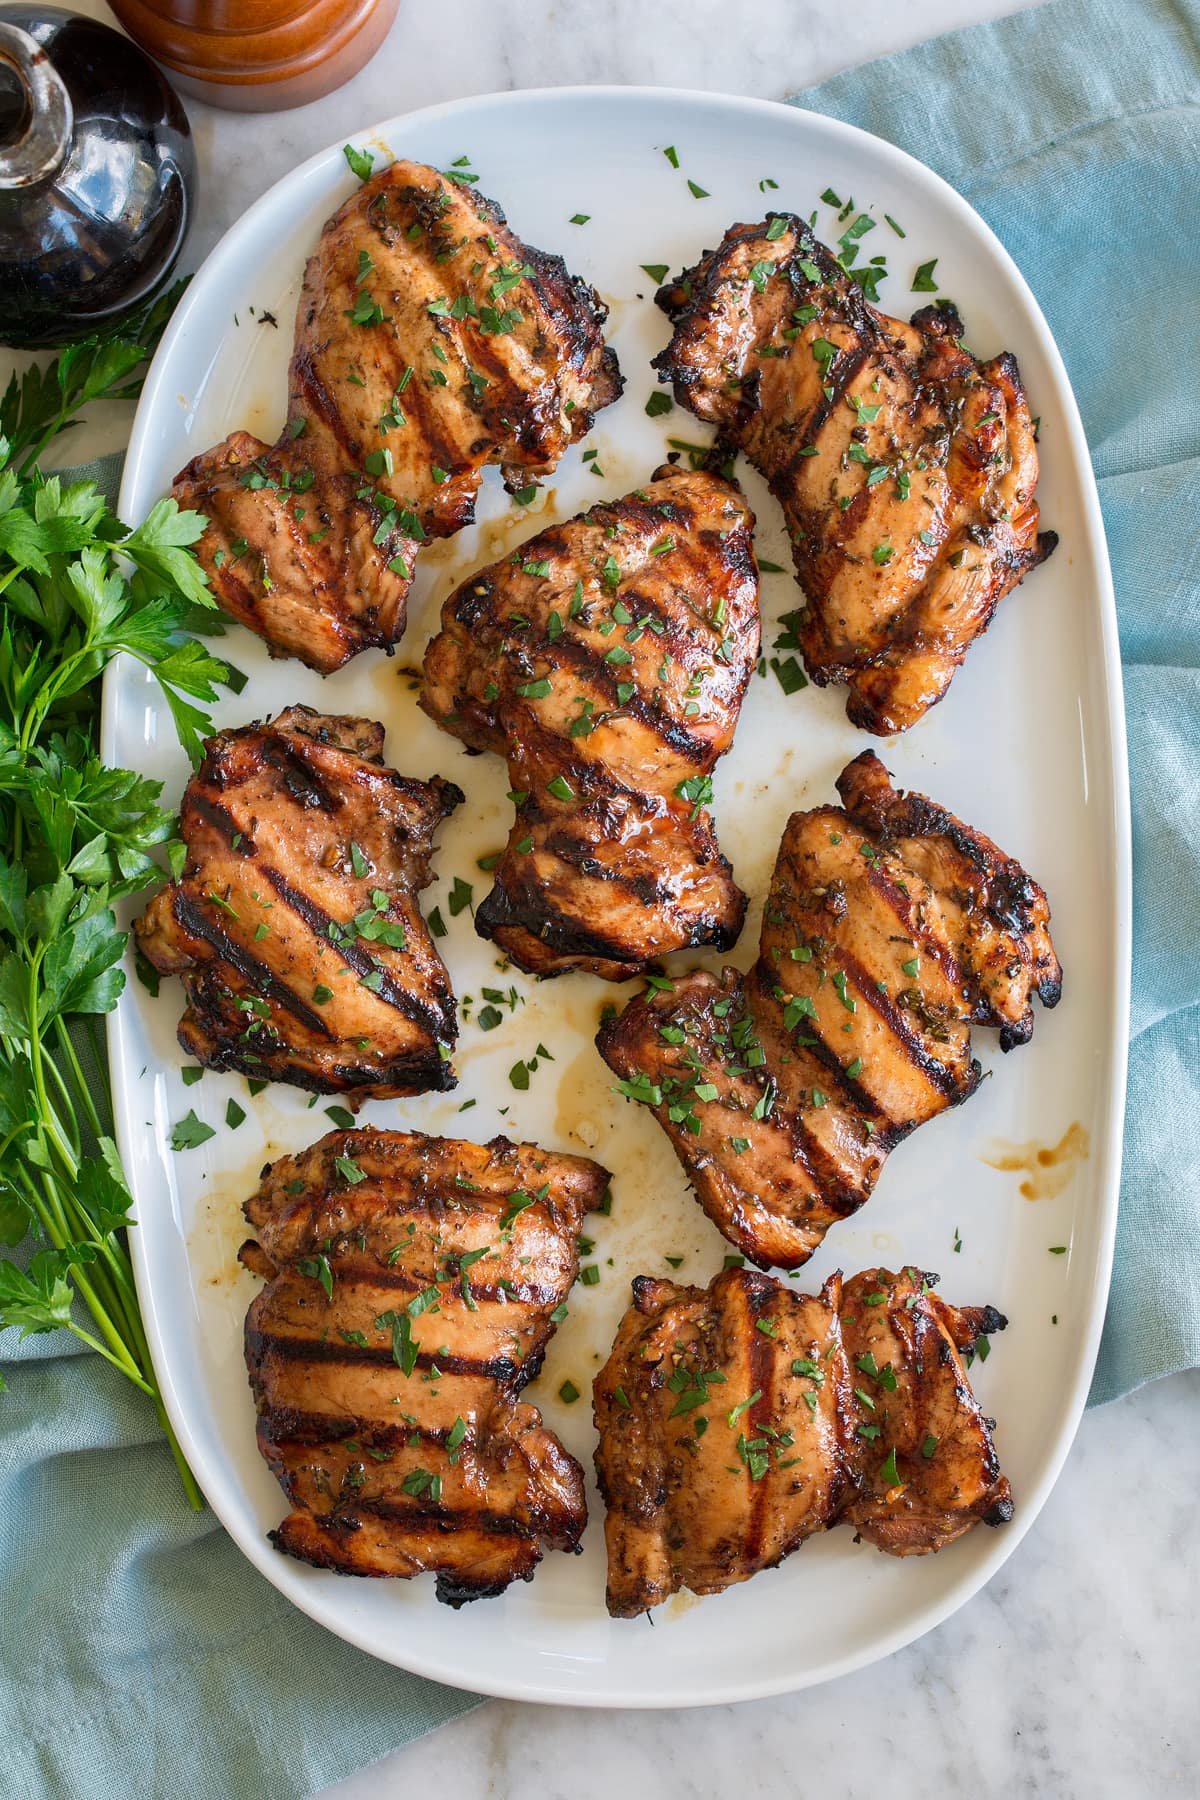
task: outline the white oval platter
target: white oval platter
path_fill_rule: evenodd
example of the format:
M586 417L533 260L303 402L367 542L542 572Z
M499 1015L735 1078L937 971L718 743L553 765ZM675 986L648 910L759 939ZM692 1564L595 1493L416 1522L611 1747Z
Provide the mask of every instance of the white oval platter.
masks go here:
M243 1202L268 1158L306 1145L330 1126L321 1105L279 1087L250 1100L242 1078L211 1075L185 1089L174 1034L182 997L172 981L155 1002L132 980L110 1033L120 1140L135 1192L137 1280L168 1411L211 1505L249 1559L304 1612L375 1657L488 1694L587 1705L681 1706L777 1694L867 1665L937 1624L994 1574L1035 1518L1066 1456L1084 1404L1103 1319L1115 1227L1126 1042L1130 923L1128 802L1115 611L1096 492L1076 405L1046 323L1017 268L969 205L922 164L860 130L780 104L664 90L595 88L502 94L434 107L356 134L359 145L448 167L464 155L521 237L561 254L606 297L627 391L527 509L513 506L489 470L474 527L422 557L405 641L393 660L371 652L326 681L234 628L223 646L250 678L243 694L221 698L219 723L241 724L296 700L385 722L388 760L408 774L456 779L469 799L444 829L425 906L445 905L455 875L487 891L475 860L504 842L507 777L497 758L470 758L418 712L412 677L450 586L547 522L639 485L662 459L669 439L707 436L682 410L648 419L652 355L669 336L642 263L678 268L770 204L816 215L819 236L844 230L820 196L828 189L879 221L867 247L889 259L881 304L907 316L915 268L936 256L939 291L959 302L974 349L1016 352L1041 427L1043 520L1061 534L1059 552L1004 603L942 704L907 736L879 748L900 784L931 793L1019 858L1048 890L1067 981L1061 1007L1038 1018L1033 1044L1007 1056L981 1031L975 1049L995 1078L894 1153L871 1204L831 1234L798 1285L881 1262L939 1270L952 1300L998 1304L1012 1324L972 1373L1017 1499L1011 1526L977 1530L939 1556L895 1562L838 1530L755 1580L703 1602L680 1596L649 1621L613 1622L605 1614L602 1514L594 1488L583 1556L549 1555L532 1582L456 1613L435 1603L432 1581L366 1583L312 1570L277 1554L266 1539L285 1502L257 1452L241 1344L242 1316L257 1284L236 1265ZM368 1106L363 1120L484 1140L500 1130L563 1150L590 1151L614 1171L612 1217L594 1222L599 1283L579 1288L530 1396L590 1471L593 1436L587 1392L640 1270L706 1282L725 1252L649 1114L616 1097L591 1040L609 986L580 975L540 985L516 972L497 978L495 949L476 938L464 909L442 944L458 993L476 998L457 1053L457 1092ZM272 440L284 415L285 371L303 262L355 179L335 144L273 187L226 235L190 286L157 356L138 411L121 494L123 517L140 520L186 460L239 425ZM733 961L752 961L764 891L786 815L832 798L834 775L870 741L846 722L840 689L785 694L771 674L752 683L733 752L717 770L714 812L722 845L755 903ZM165 706L142 670L124 663L108 676L104 744L108 759L159 776L175 802L188 773ZM1051 1197L1029 1201L1017 1175L991 1166L997 1143L1055 1145L1076 1124L1091 1147ZM742 472L757 515L759 556L788 565L780 513L755 475ZM799 597L790 574L763 576L764 643ZM517 1009L486 1035L474 1022L481 984L517 988ZM172 1154L170 1128L191 1107L218 1130L203 1147ZM518 1093L507 1071L541 1042L553 1055ZM231 1097L249 1114L236 1131L224 1124ZM568 1377L586 1398L566 1407L557 1392Z

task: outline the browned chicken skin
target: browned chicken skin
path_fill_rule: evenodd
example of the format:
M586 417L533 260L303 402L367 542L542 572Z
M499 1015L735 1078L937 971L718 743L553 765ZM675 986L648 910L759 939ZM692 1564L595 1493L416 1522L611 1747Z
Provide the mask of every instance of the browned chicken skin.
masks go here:
M750 974L693 972L636 999L599 1031L596 1043L629 1097L653 1105L707 1214L730 1241L755 1263L795 1268L809 1258L830 1226L868 1200L888 1152L920 1124L969 1097L981 1078L969 1041L972 1023L998 1028L1003 1050L1028 1041L1033 1029L1032 994L1051 1007L1060 996L1062 972L1049 935L1049 908L1043 889L989 840L920 795L896 792L877 756L866 751L837 780L844 805L793 814L786 827L765 909L759 959Z
M509 231L500 208L462 183L424 165L400 160L362 185L328 222L305 272L290 373L287 423L275 447L239 431L192 461L175 481L175 498L211 520L197 550L219 605L284 653L328 673L364 647L393 645L403 633L414 555L425 538L451 535L471 520L483 467L497 461L511 490L549 472L622 388L615 358L602 339L605 306L558 258L530 248Z
M183 1048L207 1066L365 1099L454 1087L449 1057L458 1030L451 983L416 902L428 880L433 834L464 796L451 782L409 780L383 764L383 726L360 719L324 716L297 705L268 723L220 733L207 741L202 765L186 786L180 829L189 854L181 879L160 890L134 927L138 948L160 972L181 975L188 1001L178 1034Z
M517 812L493 887L476 914L476 926L521 967L546 975L577 967L619 981L670 951L691 945L731 946L740 931L746 903L717 844L708 810L711 768L729 747L759 646L757 575L751 540L753 520L738 489L717 476L662 468L646 488L540 533L505 560L470 576L444 603L441 631L426 651L422 705L435 721L473 748L506 755Z
M817 684L847 681L850 720L877 735L906 730L942 697L974 638L985 630L1000 599L1052 551L1056 537L1038 533L1038 461L1032 421L1015 360L1007 352L983 364L960 345L963 327L952 307L928 307L906 324L878 312L799 217L775 212L758 224L732 226L719 247L657 295L676 325L671 343L654 361L682 404L718 427L720 443L742 449L767 480L785 513L798 578L809 603L798 630L806 667Z
M575 1550L587 1518L581 1469L518 1393L536 1374L578 1270L578 1237L586 1212L600 1204L609 1176L594 1162L496 1138L486 1145L387 1131L332 1132L304 1153L274 1162L243 1210L258 1237L243 1247L242 1262L269 1282L247 1312L244 1348L258 1412L258 1443L294 1509L271 1536L278 1549L322 1568L371 1577L436 1573L438 1597L452 1605L498 1593L514 1579L528 1579L547 1549Z
M730 1268L702 1289L639 1276L608 1361L594 1382L598 1482L607 1507L608 1610L615 1617L633 1617L683 1588L710 1595L776 1564L813 1534L844 1521L891 1555L925 1554L944 1547L979 1521L1001 1525L1013 1516L1012 1497L961 1362L981 1334L1002 1330L1007 1321L992 1308L958 1311L929 1291L934 1276L874 1269L847 1281L833 1275L817 1296L797 1294L766 1275Z

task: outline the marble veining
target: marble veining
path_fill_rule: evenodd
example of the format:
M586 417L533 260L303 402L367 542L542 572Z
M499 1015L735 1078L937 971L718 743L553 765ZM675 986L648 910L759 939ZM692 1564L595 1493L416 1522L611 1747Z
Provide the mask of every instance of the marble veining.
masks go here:
M940 1628L872 1669L795 1695L741 1706L657 1712L589 1711L494 1702L327 1791L324 1800L389 1800L442 1790L461 1800L537 1795L539 1800L609 1800L615 1794L674 1800L750 1794L773 1800L951 1800L1142 1800L1200 1796L1200 1725L1196 1705L1200 1642L1195 1603L1200 1560L1193 1520L1200 1451L1195 1427L1200 1372L1157 1383L1086 1417L1059 1483L1032 1530L990 1584Z

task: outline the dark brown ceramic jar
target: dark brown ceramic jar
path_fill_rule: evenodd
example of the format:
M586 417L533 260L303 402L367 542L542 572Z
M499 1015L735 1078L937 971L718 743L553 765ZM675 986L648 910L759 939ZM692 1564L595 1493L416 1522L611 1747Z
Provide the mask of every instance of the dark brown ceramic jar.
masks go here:
M398 0L110 0L121 24L166 68L183 92L227 109L260 111L279 110L302 105L327 93L351 78L379 48L397 12Z

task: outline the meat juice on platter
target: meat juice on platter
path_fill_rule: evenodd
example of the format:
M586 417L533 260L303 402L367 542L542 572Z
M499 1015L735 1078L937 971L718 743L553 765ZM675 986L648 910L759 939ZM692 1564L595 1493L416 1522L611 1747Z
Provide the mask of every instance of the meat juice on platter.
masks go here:
M1038 528L1034 430L1014 359L975 360L952 307L889 320L794 214L776 213L727 237L658 297L675 330L657 365L681 402L720 430L705 467L647 469L642 486L540 532L458 582L425 655L422 707L453 738L506 758L515 815L475 928L525 971L648 981L596 1040L626 1095L653 1108L711 1220L749 1260L794 1270L869 1196L893 1145L979 1084L970 1024L996 1027L1005 1050L1030 1038L1032 993L1053 1006L1062 988L1044 891L987 838L923 796L898 793L870 751L838 778L843 805L793 814L783 837L753 973L663 975L664 954L735 945L747 910L708 813L714 764L730 747L761 648L754 519L731 469L738 448L765 474L787 518L807 605L797 641L812 679L848 683L850 720L877 733L907 729L939 698L1000 600L1054 545ZM436 1577L438 1597L456 1606L530 1577L547 1550L576 1548L587 1517L582 1471L525 1400L577 1277L584 1214L604 1203L609 1173L591 1161L497 1138L487 1144L345 1128L269 1166L244 1211L256 1231L241 1261L266 1281L245 1322L260 1448L293 1508L271 1539L286 1554L344 1574ZM199 551L218 604L270 646L322 673L401 638L421 547L467 526L487 463L519 497L622 392L602 301L562 260L528 247L469 182L410 161L373 173L363 152L347 153L364 182L327 224L304 272L284 430L273 446L239 429L186 466L173 491L209 520ZM609 1612L629 1618L684 1588L706 1594L745 1579L840 1520L897 1557L933 1553L979 1523L1004 1524L1014 1504L965 1372L977 1340L1007 1321L934 1294L934 1277L908 1266L830 1279L816 1296L732 1267L702 1290L643 1275L595 1389L598 1480L608 1510ZM137 926L141 949L188 992L179 1041L204 1064L360 1100L452 1086L457 1017L452 981L417 906L437 827L463 797L450 781L417 782L384 765L381 725L297 707L213 739L183 802L188 865Z

